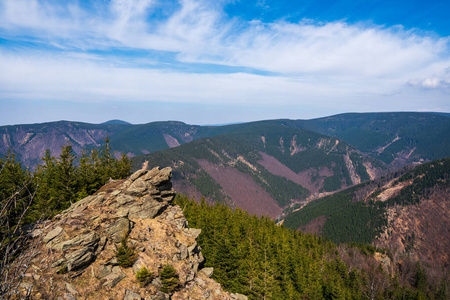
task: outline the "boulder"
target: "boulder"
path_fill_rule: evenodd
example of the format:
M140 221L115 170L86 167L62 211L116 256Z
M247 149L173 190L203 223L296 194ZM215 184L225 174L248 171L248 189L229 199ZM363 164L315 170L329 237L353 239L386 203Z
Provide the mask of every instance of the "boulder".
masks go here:
M119 219L112 223L107 230L108 235L110 239L116 243L120 242L122 238L130 232L131 228L131 223L129 219L127 218L119 218Z
M118 283L124 278L126 277L126 274L122 271L120 267L116 266L112 268L112 272L108 275L103 278L107 280L106 281L102 286L113 287Z
M64 241L60 243L53 246L51 247L54 249L60 250L61 251L65 251L73 247L80 246L82 246L96 248L100 239L100 238L96 232L90 232L90 233L77 236L74 238L70 240Z
M211 267L207 268L204 268L199 271L205 275L205 276L210 277L213 275L213 270L215 270Z
M85 247L68 254L66 257L67 270L70 272L71 271L78 270L87 267L95 258L95 256L93 252L95 250L91 247Z

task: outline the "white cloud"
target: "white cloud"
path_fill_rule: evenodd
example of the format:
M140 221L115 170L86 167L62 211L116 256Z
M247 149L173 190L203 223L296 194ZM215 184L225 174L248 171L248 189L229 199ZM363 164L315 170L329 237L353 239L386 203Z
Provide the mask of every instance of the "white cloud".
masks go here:
M437 89L443 87L448 94L449 74L442 71L450 66L449 38L429 36L397 27L393 28L360 24L349 25L344 22L318 23L308 20L298 23L278 22L264 23L258 21L246 22L226 16L219 2L208 1L180 0L179 5L170 15L155 19L153 13L166 3L162 0L116 0L109 2L94 2L94 7L84 8L73 2L26 0L0 0L0 29L10 39L26 37L43 44L56 45L62 52L45 53L45 50L10 50L0 47L0 68L8 71L0 73L0 97L16 99L27 97L38 99L89 100L97 99L112 100L236 103L242 102L267 104L277 101L281 104L305 103L314 99L319 106L338 105L334 102L369 106L355 102L405 94L411 85ZM137 68L126 64L130 61L152 61L147 57L118 57L113 54L117 48L165 51L174 52L179 63L209 63L247 68L277 73L278 76L260 76L242 73L230 74L190 74L182 72ZM88 53L97 49L113 51L107 57Z
M446 90L450 92L450 67L445 69L440 72L436 73L429 77L418 79L414 79L409 82L411 85L428 89L433 89Z

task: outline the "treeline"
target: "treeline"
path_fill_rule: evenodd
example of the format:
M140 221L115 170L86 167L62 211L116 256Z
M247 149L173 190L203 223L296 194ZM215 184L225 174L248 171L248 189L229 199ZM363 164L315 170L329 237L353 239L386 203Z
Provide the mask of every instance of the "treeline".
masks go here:
M311 234L306 234L277 225L267 217L258 218L238 209L232 209L223 204L208 205L203 198L200 203L179 194L174 201L182 208L190 227L203 229L198 240L206 259L205 266L214 268L213 278L221 284L227 291L245 294L251 299L448 299L448 288L445 282L430 284L420 265L413 266L407 274L397 273L389 273L373 255L376 249L367 245L348 246L344 245L337 246L333 243ZM408 280L400 280L407 275Z
M95 192L111 178L118 179L127 177L131 171L131 161L123 153L120 159L116 159L109 146L108 137L101 149L83 150L80 157L76 156L70 144L63 146L58 157L53 156L48 149L42 158L42 162L33 173L23 168L15 158L15 154L10 151L6 157L0 159L0 193L1 223L0 233L4 233L20 223L25 224L32 223L41 218L48 218L67 208L73 203Z

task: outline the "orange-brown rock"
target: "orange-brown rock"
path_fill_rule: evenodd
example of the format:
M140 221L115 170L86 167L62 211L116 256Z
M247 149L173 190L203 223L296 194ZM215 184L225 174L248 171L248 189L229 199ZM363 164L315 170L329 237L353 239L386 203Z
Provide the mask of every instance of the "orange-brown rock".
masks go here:
M171 168L162 169L157 168L150 170L139 170L126 180L112 182L100 189L97 193L78 202L51 220L39 225L32 234L39 243L22 285L30 291L34 299L206 299L237 299L237 295L230 294L224 291L219 284L209 277L213 270L201 271L204 260L201 249L196 240L201 231L197 229L188 228L188 224L180 207L172 204L175 193L171 186ZM161 292L162 283L159 276L164 265L170 265L174 267L179 277L179 286L171 295ZM121 267L116 256L117 250L125 236L127 246L134 249L136 256L133 266L128 268ZM151 283L143 286L138 283L135 274L144 267L151 271L154 277Z

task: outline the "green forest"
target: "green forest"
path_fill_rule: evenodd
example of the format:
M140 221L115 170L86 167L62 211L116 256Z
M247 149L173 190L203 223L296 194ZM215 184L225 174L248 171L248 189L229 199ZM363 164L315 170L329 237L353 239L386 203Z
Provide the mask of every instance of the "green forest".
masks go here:
M48 149L42 158L42 162L33 173L23 168L13 152L9 152L8 156L0 159L0 203L1 207L0 230L1 240L6 243L12 238L11 234L17 234L17 225L30 224L42 219L47 219L67 208L73 203L94 193L110 179L119 179L129 177L131 170L131 163L127 156L123 154L120 159L116 159L109 146L108 137L101 148L82 152L81 157L77 157L73 151L71 145L67 144L61 148L61 154L56 158Z
M311 234L306 234L277 225L269 218L252 216L239 209L232 209L223 204L208 205L203 198L200 203L179 194L174 202L182 208L190 227L203 229L198 240L206 260L205 266L214 268L213 278L224 286L226 290L247 295L251 299L447 299L446 284L436 285L430 284L419 264L412 267L408 274L409 282L399 282L399 274L389 275L372 256L376 249L368 245L338 246L332 242Z

